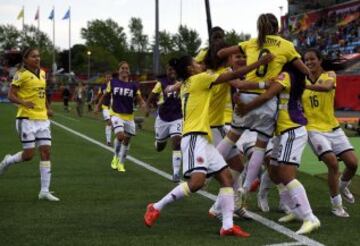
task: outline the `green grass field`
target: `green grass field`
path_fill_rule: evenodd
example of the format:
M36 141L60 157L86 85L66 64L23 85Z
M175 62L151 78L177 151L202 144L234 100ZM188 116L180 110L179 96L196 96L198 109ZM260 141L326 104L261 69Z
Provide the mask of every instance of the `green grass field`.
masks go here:
M213 201L196 193L192 197L170 205L163 212L157 224L150 230L143 225L143 216L147 203L159 199L175 185L169 180L131 162L126 161L127 173L119 173L110 169L112 153L104 148L77 136L53 124L52 129L53 144L52 151L53 174L51 190L62 200L58 204L38 200L39 182L38 157L27 163L12 166L0 179L0 245L161 245L265 245L278 244L303 245L292 238L254 221L245 221L236 219L236 223L251 233L251 237L247 239L235 238L221 238L217 235L221 224L216 220L208 218L207 212ZM360 215L359 188L360 184L358 175L351 188L357 193L357 203L353 205L344 203L351 217L347 219L337 218L331 215L328 191L324 174L326 169L307 148L298 178L306 187L313 210L323 223L321 229L307 236L323 245L358 245ZM162 171L171 173L170 149L158 154L153 147L153 119L146 119L144 127L132 141L130 155ZM80 119L73 113L64 113L59 103L52 106L56 113L53 120L100 142L104 142L104 125L99 116L87 115ZM21 146L15 130L15 107L9 104L0 104L0 158L9 153L14 153L20 150ZM257 209L255 193L250 200L250 210L275 222L282 214L276 212L278 196L273 188L270 194L270 203L272 211L268 213L262 213ZM360 148L360 137L352 137L351 141L357 150ZM300 227L300 223L296 222L285 226L294 232ZM209 192L215 194L218 188L213 181L209 188Z

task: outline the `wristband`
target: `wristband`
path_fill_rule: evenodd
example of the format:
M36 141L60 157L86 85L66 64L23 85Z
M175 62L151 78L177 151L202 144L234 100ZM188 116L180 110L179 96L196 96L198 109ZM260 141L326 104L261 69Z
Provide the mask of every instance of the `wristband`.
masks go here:
M258 87L259 85L259 89L264 89L265 87L265 82L261 81L263 82L259 82Z

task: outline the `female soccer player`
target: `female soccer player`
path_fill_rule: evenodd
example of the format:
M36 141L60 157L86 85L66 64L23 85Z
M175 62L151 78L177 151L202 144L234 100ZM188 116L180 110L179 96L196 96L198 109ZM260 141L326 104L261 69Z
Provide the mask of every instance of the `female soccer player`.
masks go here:
M308 119L307 129L309 134L309 142L316 156L328 166L328 184L330 192L332 208L332 213L337 216L342 217L349 217L349 215L344 209L342 205L341 193L346 202L354 203L355 199L348 187L352 178L355 174L357 169L358 163L353 147L341 128L334 114L334 103L336 83L336 74L332 71L325 71L322 66L322 60L320 52L314 49L309 49L304 56L304 60L310 71L309 81L307 79L306 89L303 96L303 102L305 114ZM346 168L339 181L340 174L338 162L337 158L340 158L344 163Z
M9 167L14 164L26 161L30 161L33 157L35 153L35 147L38 147L40 154L40 168L41 190L37 198L50 201L59 201L59 199L49 192L51 177L51 163L50 158L51 140L50 122L47 117L52 115L52 111L47 102L45 93L46 85L46 76L44 71L40 67L40 54L38 49L34 48L27 48L23 54L23 66L15 75L8 93L8 97L10 101L18 105L18 109L16 119L16 127L23 146L23 150L13 155L6 155L0 165L0 176Z
M176 74L173 62L173 60L170 60L166 70L167 75L165 79L160 79L156 84L154 88L148 98L147 103L147 107L149 112L149 104L153 98L160 94L162 94L163 101L160 105L158 109L158 114L156 118L155 125L155 146L156 150L160 152L165 148L167 140L170 136L172 144L172 152L173 182L180 182L181 157L180 144L181 140L182 124L182 115L181 108L180 91L176 90L171 92L165 92L165 88L170 85L174 85L177 81L176 78Z
M207 176L215 175L221 186L219 194L222 213L222 218L223 224L219 234L222 236L230 235L248 238L249 234L245 232L239 227L233 224L234 194L231 175L223 158L211 143L211 131L209 121L209 107L211 96L211 92L214 85L227 82L238 77L262 64L267 63L273 56L266 56L255 63L234 72L226 72L221 74L210 71L203 72L202 67L190 56L185 56L180 58L176 67L177 75L184 81L182 87L182 103L184 123L181 145L183 160L183 169L184 177L189 179L187 182L181 183L159 201L148 205L144 218L145 225L152 227L160 215L160 211L168 204L181 199L186 196L200 189L204 184Z
M246 55L247 64L253 63L265 54L270 52L276 57L268 64L260 67L252 71L246 75L246 80L256 82L269 80L278 76L286 62L292 62L296 68L305 74L309 74L308 70L301 60L301 56L296 51L293 44L277 35L279 28L277 18L272 14L261 14L257 20L258 37L244 42L239 43L239 45L223 49L218 52L218 57L223 57L240 51ZM275 96L258 108L243 117L234 116L232 126L230 131L217 147L220 152L223 156L227 155L241 135L244 130L249 129L258 133L256 147L249 162L243 189L240 190L244 201L253 181L254 181L258 174L263 161L267 144L274 131L277 101ZM240 96L242 101L249 102L264 92L264 88L253 90L242 90Z
M307 132L305 126L307 121L303 114L301 106L301 98L305 84L305 76L290 63L283 68L284 72L279 75L275 82L271 84L268 90L253 100L244 104L238 101L238 112L243 115L254 110L270 99L279 94L278 115L276 122L275 136L271 164L269 170L270 178L287 194L287 199L284 201L291 210L290 214L280 219L279 222L287 222L296 218L301 219L303 224L296 234L306 234L320 227L320 221L313 213L305 190L301 183L296 178L296 171L301 162L302 153L307 142Z
M117 140L114 147L115 153L117 153L116 160L118 160L117 169L120 172L126 172L124 164L129 147L131 137L136 135L136 133L133 110L134 106L134 101L135 99L144 111L146 110L146 105L141 95L137 83L130 81L129 74L130 76L130 71L129 64L125 60L119 63L119 78L114 78L109 82L105 93L99 101L98 105L102 105L104 98L111 96L112 101L111 106L111 120L113 129ZM99 111L99 106L97 110Z

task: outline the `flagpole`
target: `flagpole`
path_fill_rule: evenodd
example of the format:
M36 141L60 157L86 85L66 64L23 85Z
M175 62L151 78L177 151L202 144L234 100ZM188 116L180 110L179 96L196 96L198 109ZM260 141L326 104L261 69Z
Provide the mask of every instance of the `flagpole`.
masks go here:
M38 5L38 30L40 33L40 8Z
M25 13L24 6L23 4L23 9L22 24L22 44L24 48L25 44L25 26L24 28L25 24L24 20L25 18Z
M69 5L69 11L68 9L69 13L69 53L68 51L69 59L68 57L69 61L69 84L71 81L71 8Z
M55 6L53 6L53 19L52 17L53 21L53 63L52 70L53 70L52 72L54 77L53 78L54 80L55 76L56 69L55 56Z

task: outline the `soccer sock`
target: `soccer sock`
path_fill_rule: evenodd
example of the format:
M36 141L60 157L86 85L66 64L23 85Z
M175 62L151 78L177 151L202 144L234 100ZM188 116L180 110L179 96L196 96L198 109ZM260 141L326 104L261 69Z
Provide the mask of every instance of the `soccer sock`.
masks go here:
M173 174L179 175L181 166L181 151L177 150L173 150L175 151L172 151L172 162L173 170Z
M109 143L111 142L111 139L112 127L108 125L106 125L105 130L106 142Z
M348 188L349 184L350 186L351 180L347 181L343 181L342 178L344 177L341 176L339 183L339 187L342 192L347 186Z
M21 151L19 152L15 153L17 154L12 155L8 158L7 158L5 162L5 166L10 166L10 165L18 163L23 161L22 158L22 156L23 152Z
M130 147L130 145L124 145L122 142L119 154L119 157L120 163L123 163L123 165L126 159L127 154Z
M40 161L40 168L41 186L41 192L49 192L50 183L51 179L51 162L49 161Z
M222 187L220 189L218 197L219 197L219 202L221 207L222 217L222 228L226 230L232 228L233 226L233 222L234 202L234 191L232 187Z
M333 207L341 207L342 205L342 198L340 194L337 195L333 197L330 197L331 203Z
M114 156L118 157L119 155L121 145L121 141L120 143L117 138L115 138L114 143Z
M159 201L153 204L154 208L160 211L167 205L170 203L174 202L181 199L185 196L189 196L191 192L187 182L183 182L177 186L166 195Z
M261 168L262 163L264 158L265 153L265 149L263 148L261 148L255 147L255 149L252 155L248 164L247 173L244 184L244 188L247 193L250 190L252 182L255 180L258 175Z
M262 173L261 178L261 180L260 184L259 191L260 196L266 196L271 186L271 182L272 183L267 170L266 170Z
M231 150L235 144L233 141L226 136L225 137L217 146L216 145L218 151L220 152L223 157L227 157L229 154Z
M285 209L287 212L290 211L290 207L293 207L293 203L288 191L284 185L284 184L281 183L277 185L277 187L278 191L280 200L280 204L283 204L285 207Z
M293 180L289 182L286 186L293 202L295 206L291 207L290 207L295 213L297 215L303 220L313 220L314 216L312 212L306 192L303 186L297 179L293 179Z

